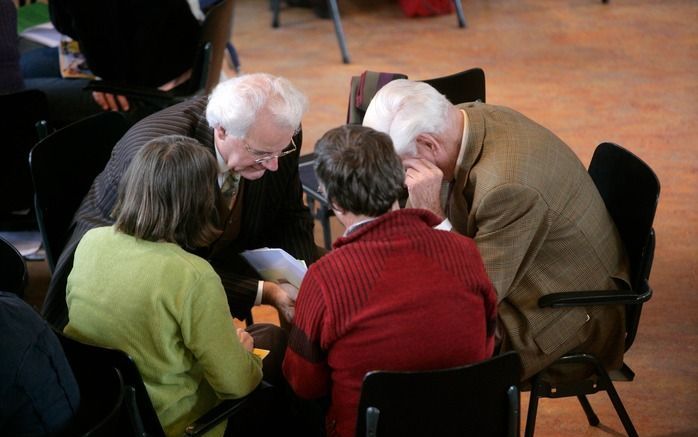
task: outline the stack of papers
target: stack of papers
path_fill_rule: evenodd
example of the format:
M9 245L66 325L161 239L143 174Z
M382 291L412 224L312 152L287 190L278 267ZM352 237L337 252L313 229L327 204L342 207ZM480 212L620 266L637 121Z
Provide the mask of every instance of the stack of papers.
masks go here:
M259 249L245 251L241 254L245 259L258 273L263 280L278 282L288 282L298 289L307 270L307 267L304 261L296 259L282 249L278 248L261 248Z

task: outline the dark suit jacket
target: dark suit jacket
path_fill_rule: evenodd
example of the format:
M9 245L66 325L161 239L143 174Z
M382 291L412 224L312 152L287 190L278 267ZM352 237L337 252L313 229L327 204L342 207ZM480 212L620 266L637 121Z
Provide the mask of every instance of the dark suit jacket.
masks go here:
M302 188L298 173L301 138L299 133L296 142L299 146L296 152L280 159L278 171L265 173L259 180L243 182L242 218L239 237L209 260L221 277L227 294L232 313L238 317L244 316L254 304L257 288L257 279L237 254L242 250L263 247L281 247L297 258L313 263L317 258L317 249L314 243L313 220L302 198ZM178 134L195 138L212 153L215 153L212 130L205 119L206 97L201 97L171 107L149 116L131 128L116 145L104 170L97 176L74 218L72 236L57 263L42 310L44 317L52 324L61 327L67 322L67 309L65 299L65 289L67 277L72 267L73 253L83 235L94 227L111 225L114 221L110 216L117 198L118 186L122 176L137 151L148 141L161 135Z
M504 339L502 350L514 349L520 354L526 379L568 351L578 348L594 353L609 367L619 367L624 347L624 312L621 306L552 309L538 307L538 298L549 293L579 290L611 290L628 283L627 261L620 237L591 178L573 151L553 133L517 112L503 107L475 103L460 105L468 114L469 132L466 148L450 200L448 217L457 232L474 238L482 257L487 271L498 293L500 321Z

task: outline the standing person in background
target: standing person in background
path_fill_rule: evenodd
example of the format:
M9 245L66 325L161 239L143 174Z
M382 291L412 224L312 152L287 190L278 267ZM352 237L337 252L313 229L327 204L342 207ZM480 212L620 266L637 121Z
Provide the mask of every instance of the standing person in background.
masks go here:
M486 359L492 355L496 318L496 294L485 272L482 261L472 240L456 234L432 229L441 219L428 211L415 209L398 210L397 202L404 190L404 170L388 136L365 127L349 125L329 130L316 144L316 174L337 218L346 228L345 234L334 243L334 249L309 269L301 285L283 368L284 375L295 392L303 399L316 399L328 396L330 404L325 419L328 436L353 437L363 375L372 370L425 370L457 366ZM420 322L426 314L429 322L425 327Z
M110 160L101 174L97 176L75 216L71 236L57 263L43 307L43 314L50 323L62 327L67 321L65 302L65 279L72 265L73 253L78 242L89 229L113 224L112 212L116 198L118 185L133 156L150 140L166 134L184 135L198 140L201 145L218 163L218 180L212 182L223 233L217 240L196 252L209 260L222 279L232 314L239 318L246 316L253 306L264 303L275 306L284 322L293 318L294 302L278 283L261 281L239 254L242 250L264 247L281 247L298 259L311 263L319 257L313 234L313 220L303 201L298 165L302 137L299 128L302 117L307 108L307 98L286 79L262 73L234 77L218 85L209 98L201 97L184 102L156 113L133 126L115 146Z
M74 265L68 280L67 297L70 321L64 330L66 334L79 340L125 351L137 364L159 419L168 436L183 435L186 426L215 406L221 399L242 397L252 392L262 379L262 360L252 353L255 345L272 351L264 361L264 377L278 383L286 334L274 325L251 325L247 331L235 328L229 312L221 280L207 261L186 251L209 244L219 236L214 183L219 169L215 158L194 139L181 136L164 136L150 141L139 150L126 171L120 185L115 211L116 223L112 226L92 229L82 239L76 251ZM214 435L223 435L224 424L214 430Z
M408 206L429 209L443 220L442 226L474 239L483 258L486 269L498 293L502 351L516 350L522 359L524 380L546 367L565 353L576 350L594 353L608 369L618 368L622 362L625 329L624 308L620 306L561 308L538 308L538 298L551 293L580 290L609 290L628 287L628 263L619 234L591 178L573 151L549 130L509 108L479 103L468 103L455 106L427 83L396 79L377 92L367 109L363 124L390 135L406 169L406 182L409 192ZM558 371L550 376L563 377Z

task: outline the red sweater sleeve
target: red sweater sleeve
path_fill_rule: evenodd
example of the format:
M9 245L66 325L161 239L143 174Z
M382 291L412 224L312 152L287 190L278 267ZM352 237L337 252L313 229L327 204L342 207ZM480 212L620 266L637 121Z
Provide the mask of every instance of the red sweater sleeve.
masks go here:
M326 352L321 347L323 334L322 329L325 323L326 307L325 300L321 289L314 279L314 270L312 267L303 281L296 304L296 315L294 319L283 364L283 372L288 382L298 396L307 399L316 399L330 394L330 370L327 364Z

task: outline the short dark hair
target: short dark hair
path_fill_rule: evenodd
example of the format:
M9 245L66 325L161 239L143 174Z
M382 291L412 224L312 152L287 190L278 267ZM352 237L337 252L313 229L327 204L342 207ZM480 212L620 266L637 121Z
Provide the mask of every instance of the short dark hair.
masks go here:
M206 246L215 240L220 233L217 222L215 183L218 171L218 166L213 154L194 139L178 135L168 135L156 138L146 143L133 159L121 180L114 215L116 219L116 228L120 231L144 240L172 242L189 249Z
M355 214L376 217L389 211L393 205L404 193L404 169L388 135L360 125L346 125L329 130L318 141L315 146L315 170L319 180L323 186L329 202L333 202L339 207Z

